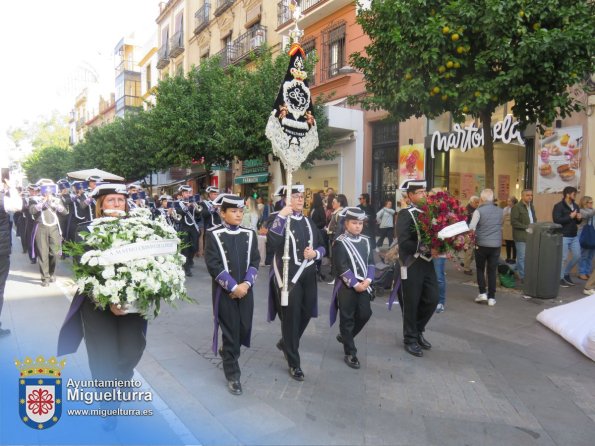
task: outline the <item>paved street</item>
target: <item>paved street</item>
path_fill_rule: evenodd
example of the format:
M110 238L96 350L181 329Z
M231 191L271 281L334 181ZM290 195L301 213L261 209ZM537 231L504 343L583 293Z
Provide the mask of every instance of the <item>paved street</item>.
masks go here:
M360 445L528 445L593 446L595 437L595 363L536 321L535 316L543 309L582 297L581 286L562 290L558 300L525 299L517 292L498 292L496 307L474 304L477 288L452 263L448 265L447 311L432 318L426 336L434 347L420 359L403 352L401 333L401 317L398 305L388 312L385 293L372 303L374 315L356 341L362 369L353 371L344 364L342 349L335 339L339 325L329 328L328 319L331 285L319 284L319 318L312 320L302 339L300 350L306 381L300 384L289 377L283 356L274 346L280 334L279 322L266 323L266 294L268 267L262 267L255 289L255 308L252 348L242 350L241 363L244 394L238 397L228 394L220 361L210 352L212 336L212 311L210 297L210 280L202 259L197 259L193 277L188 280L187 287L196 304L181 304L177 309L167 308L149 325L147 349L137 371L158 398L153 404L157 413L148 421L168 435L175 435L181 444ZM15 240L2 320L3 327L12 329L12 336L0 340L3 370L16 358L40 354L36 338L53 345L73 292L68 261L59 262L58 282L45 289L39 285L37 265L31 265ZM67 357L69 373L84 375L87 369L84 345L77 354ZM117 433L105 441L115 444L129 441ZM94 437L91 444L100 444L102 440ZM44 442L41 432L36 441Z

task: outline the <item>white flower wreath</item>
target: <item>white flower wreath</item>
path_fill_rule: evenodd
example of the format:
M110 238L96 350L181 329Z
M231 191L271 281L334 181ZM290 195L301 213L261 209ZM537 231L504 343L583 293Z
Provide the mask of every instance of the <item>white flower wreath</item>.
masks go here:
M180 240L175 230L168 224L162 215L153 220L149 209L138 208L130 211L127 218L104 217L95 220L88 226L89 232L80 233L82 242L68 243L68 253L81 258L73 267L76 282L80 292L91 297L99 308L104 309L111 304L117 304L131 312L137 312L147 319L158 315L162 300L172 305L177 300L192 301L186 293L184 285L185 277L183 266L185 259L181 254Z

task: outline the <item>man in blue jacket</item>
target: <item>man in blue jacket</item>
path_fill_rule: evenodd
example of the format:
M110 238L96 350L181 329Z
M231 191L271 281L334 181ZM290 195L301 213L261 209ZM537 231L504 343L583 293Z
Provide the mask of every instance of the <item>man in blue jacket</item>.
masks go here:
M570 276L570 272L574 266L578 263L581 257L581 252L577 226L580 222L582 218L579 207L575 202L577 191L576 187L568 186L563 189L563 199L554 206L552 214L553 222L562 225L563 244L562 263L560 283L560 287L569 287L575 285ZM569 261L565 261L570 250L572 257Z

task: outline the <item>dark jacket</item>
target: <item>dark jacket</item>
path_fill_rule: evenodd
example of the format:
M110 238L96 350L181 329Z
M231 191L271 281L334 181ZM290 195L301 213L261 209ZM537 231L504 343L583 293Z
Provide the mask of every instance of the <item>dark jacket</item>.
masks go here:
M526 205L521 200L511 208L510 222L513 230L513 240L516 242L526 242L527 238L527 233L526 231L531 223L529 216L529 211ZM534 207L531 201L530 206L531 216L532 214L534 224L537 221Z
M577 227L581 220L577 218L571 218L570 215L573 211L577 211L577 215L580 214L580 210L577 204L574 201L570 206L563 200L556 204L553 209L552 214L553 222L562 225L562 233L563 237L577 237Z

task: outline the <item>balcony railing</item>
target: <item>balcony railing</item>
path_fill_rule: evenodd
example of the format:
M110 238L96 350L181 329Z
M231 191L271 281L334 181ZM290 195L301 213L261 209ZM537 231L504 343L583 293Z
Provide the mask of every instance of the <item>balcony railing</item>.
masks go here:
M214 10L214 16L217 17L222 14L233 4L235 0L217 0L215 12Z
M142 98L137 96L132 96L126 95L116 100L116 113L118 114L123 111L127 109L134 109L141 108L143 104Z
M169 47L167 43L165 43L159 48L158 53L158 61L156 66L159 70L165 67L170 63L169 52Z
M259 25L255 25L248 31L237 38L233 43L235 47L235 60L232 62L237 62L243 59L252 52L258 52L265 43L266 41L266 27Z
M176 32L170 40L170 54L169 52L170 59L176 57L184 52L184 48L183 31L181 30Z
M140 71L136 62L132 60L122 60L120 64L116 67L116 77L117 77L122 73L126 71L138 72Z
M203 6L196 11L195 16L195 25L194 34L197 35L206 28L209 22L210 8L210 2L205 2Z
M227 44L226 47L216 54L216 56L220 56L220 63L222 67L237 63L244 59L253 52L257 53L266 42L266 27L259 25L255 25L248 31L240 36L231 43Z
M292 20L292 13L289 9L290 0L281 0L277 6L277 10L278 20L277 25L280 26ZM302 13L317 4L326 0L301 0L300 5Z

